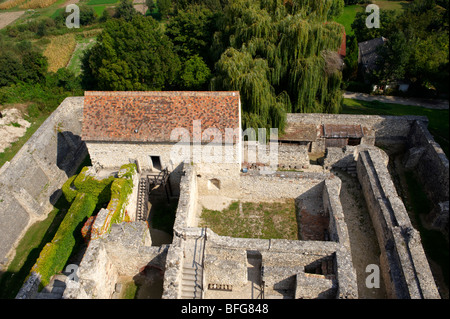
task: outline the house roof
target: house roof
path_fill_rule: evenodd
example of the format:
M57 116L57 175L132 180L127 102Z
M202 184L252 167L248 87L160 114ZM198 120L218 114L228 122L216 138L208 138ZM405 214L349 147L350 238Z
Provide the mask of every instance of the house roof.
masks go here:
M192 140L193 134L193 121L197 120L201 121L201 132L209 128L217 128L224 137L226 128L240 128L240 111L239 92L108 92L86 91L84 99L82 135L82 140L89 141L134 142L176 142L170 139L172 131L178 128L188 129Z
M329 124L325 124L324 123L323 128L322 136L326 138L361 138L364 136L363 131L361 125L351 125Z
M285 133L278 139L284 141L305 142L309 142L316 141L318 133L317 125L311 124L298 123L294 122L290 123L288 122L285 129Z
M345 57L346 55L346 35L345 28L343 34L343 35L340 48L338 52L341 56Z
M358 43L360 55L361 62L363 66L366 70L372 70L376 69L376 62L378 58L377 48L382 45L386 42L386 38L382 37L377 38L373 39L367 41Z

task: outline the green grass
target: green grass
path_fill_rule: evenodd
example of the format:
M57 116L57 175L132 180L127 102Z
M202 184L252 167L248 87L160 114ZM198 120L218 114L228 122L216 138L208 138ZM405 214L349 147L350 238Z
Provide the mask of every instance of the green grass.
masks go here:
M335 19L336 22L341 24L344 25L346 34L349 35L353 35L354 31L352 30L351 25L353 22L356 16L357 12L362 12L363 10L362 6L356 5L345 6L343 14L339 17Z
M373 0L372 3L377 5L379 6L381 10L399 10L403 11L410 3L409 1L403 1L377 0Z
M358 12L364 12L366 5L351 5L343 7L345 8L341 16L335 19L335 22L339 23L345 26L345 30L347 35L353 35L354 31L352 30L351 26ZM371 1L375 4L379 6L381 11L384 10L397 10L402 11L409 5L409 1Z
M73 72L76 76L81 74L81 59L87 49L91 48L95 43L96 41L95 42L96 37L92 38L82 38L81 40L77 40L77 45L67 66L67 70L68 69Z
M341 113L346 114L386 115L393 115L397 116L408 115L413 115L426 116L429 120L428 128L437 143L439 143L446 155L449 156L449 110L441 110L429 109L417 106L412 106L379 102L377 101L365 101L350 99L344 99L343 108Z
M93 10L94 10L98 17L101 17L103 13L107 6L103 5L95 5L97 6L92 6Z
M90 5L94 5L109 4L114 4L118 2L120 0L91 0L86 4Z
M200 226L207 226L219 235L243 238L254 238L269 239L274 238L296 240L298 239L298 231L295 205L294 200L288 200L284 202L266 203L256 203L246 202L242 203L242 213L239 208L241 202L234 202L227 208L222 211L203 209L201 217L203 221Z

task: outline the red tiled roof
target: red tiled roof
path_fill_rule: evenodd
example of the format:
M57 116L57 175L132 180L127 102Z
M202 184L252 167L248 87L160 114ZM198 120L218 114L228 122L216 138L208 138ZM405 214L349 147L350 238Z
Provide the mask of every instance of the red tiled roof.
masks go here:
M324 124L323 127L323 137L328 138L361 138L364 136L363 131L361 125L348 125L328 124Z
M176 128L184 128L188 130L192 139L194 120L201 120L201 132L208 128L217 128L225 137L225 128L240 129L239 106L239 92L102 92L86 91L84 99L82 139L86 141L148 142L169 142L171 133Z
M345 30L343 33L343 37L341 42L341 46L338 52L340 55L345 57L346 55L346 35Z

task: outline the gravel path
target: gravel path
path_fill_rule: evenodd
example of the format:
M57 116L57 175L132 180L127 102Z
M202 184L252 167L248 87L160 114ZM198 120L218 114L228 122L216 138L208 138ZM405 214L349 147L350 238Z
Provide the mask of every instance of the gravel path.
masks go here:
M366 277L370 274L365 272L367 265L372 264L380 265L380 251L376 236L363 194L357 179L342 171L338 170L332 172L341 179L342 183L340 195L340 198L349 234L351 251L353 264L356 271L359 299L385 299L386 295L384 287L383 279L380 272L380 288L367 288L365 283Z
M373 96L368 94L351 92L344 92L343 98L360 100L367 101L377 101L385 103L390 103L406 105L418 106L426 108L435 109L449 109L449 101L447 100L422 99L416 98L405 98L393 96L380 96L382 95Z

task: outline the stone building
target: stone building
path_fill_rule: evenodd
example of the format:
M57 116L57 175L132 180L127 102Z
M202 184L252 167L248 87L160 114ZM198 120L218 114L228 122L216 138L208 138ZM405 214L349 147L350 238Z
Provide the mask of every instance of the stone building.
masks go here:
M147 170L168 168L173 171L182 161L188 162L197 160L194 147L187 158L170 156L174 145L184 143L191 146L196 143L201 144L224 145L226 138L230 138L235 147L231 158L223 156L217 162L240 163L241 145L241 121L239 92L85 92L83 117L82 139L86 142L93 165L103 168L116 168L125 162L136 162L141 170ZM191 151L191 147L185 151Z
M246 147L242 139L239 92L85 92L82 127L77 133L85 143L93 164L92 171L102 175L113 174L121 165L132 162L138 165L137 182L153 173L167 170L174 189L172 196L177 202L171 244L158 244L149 237L148 225L139 218L139 202L148 200L140 197L141 187L136 182L127 207L131 222L112 225L110 233L91 241L79 266L79 281L66 280L65 298L114 298L117 294L120 277L139 278L156 269L161 283L161 298L351 298L358 298L361 277L357 279L347 220L340 197L342 181L331 169L340 168L354 175L366 203L379 247L378 262L388 298L439 298L439 293L426 258L419 235L412 225L403 203L396 190L387 167L389 155L378 147L404 153L405 168L416 170L430 197L435 203L436 224L448 232L448 159L426 129L427 119L423 117L319 114L288 114L286 133L279 138L277 152L280 169L287 168L296 172L277 171L273 174L266 174L258 168L247 172L241 171ZM298 240L284 239L238 238L218 235L213 229L199 226L199 217L203 208L209 205L221 207L234 201L260 203L293 199L297 213L314 221L314 225L300 224L298 233L309 227ZM323 157L312 170L307 170L318 153ZM224 140L232 144L231 152ZM433 185L433 180L440 180L439 185ZM221 155L211 161L211 155ZM79 107L84 102L78 98Z

